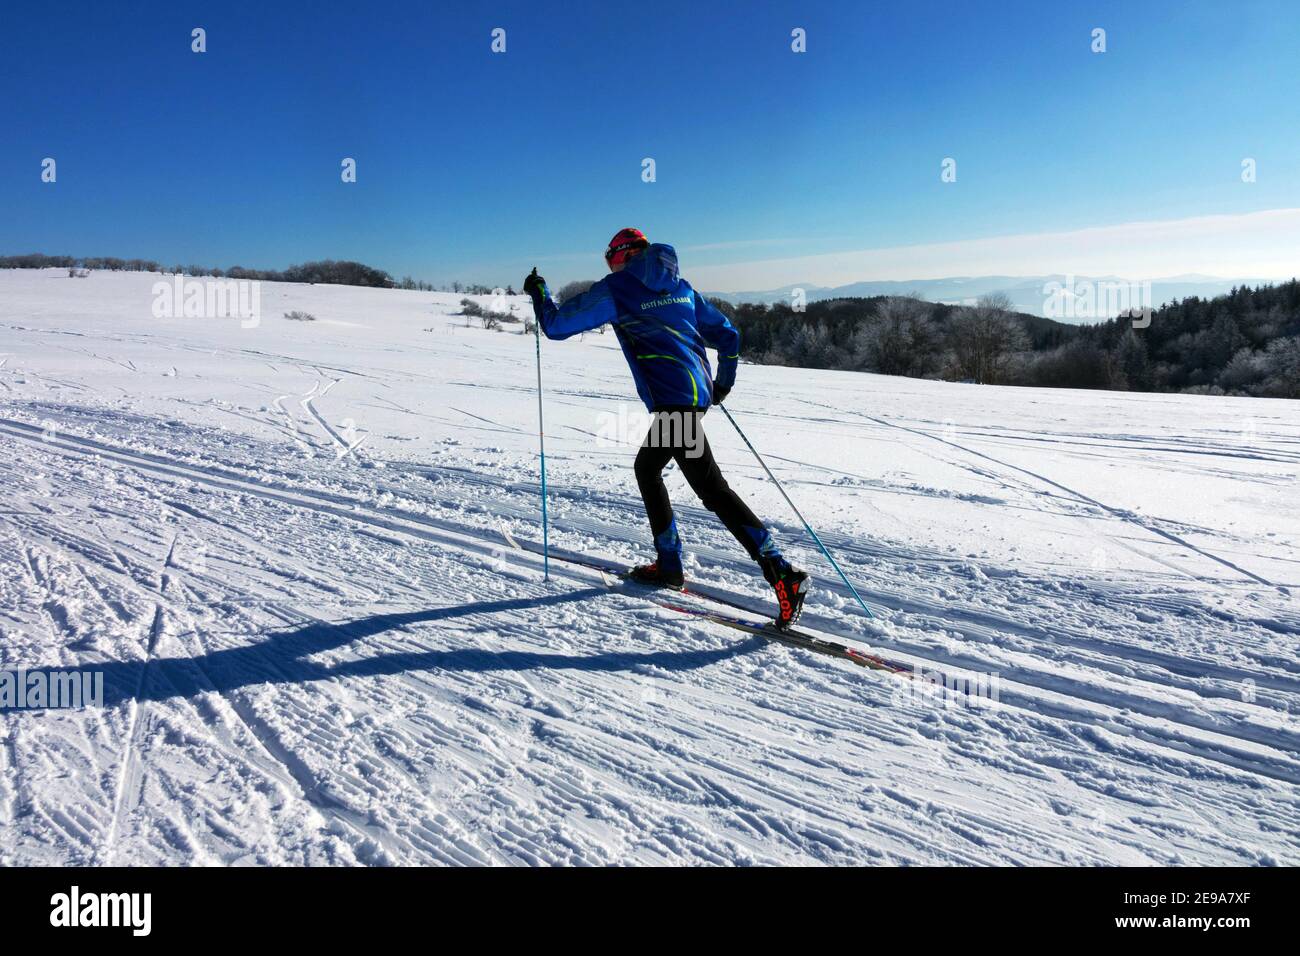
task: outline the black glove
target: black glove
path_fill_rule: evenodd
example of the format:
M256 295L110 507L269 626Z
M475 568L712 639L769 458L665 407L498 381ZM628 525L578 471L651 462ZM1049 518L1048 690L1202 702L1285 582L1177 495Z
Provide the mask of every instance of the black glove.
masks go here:
M728 386L723 386L715 382L712 391L712 405L721 405L729 394L732 389Z
M535 266L523 282L523 291L533 299L535 304L540 303L546 292L546 286L545 279L539 275Z

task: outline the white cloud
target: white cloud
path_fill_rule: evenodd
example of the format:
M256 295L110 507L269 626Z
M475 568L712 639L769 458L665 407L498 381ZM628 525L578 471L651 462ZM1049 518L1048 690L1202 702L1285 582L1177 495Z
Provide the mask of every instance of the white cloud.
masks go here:
M688 266L683 270L696 288L725 292L772 289L797 282L832 287L857 281L912 280L991 275L1030 276L1050 274L1109 275L1139 279L1191 274L1230 277L1288 278L1300 272L1300 208L1286 208L1244 214L1205 216L1174 220L1133 222L1064 232L1028 234L706 266Z

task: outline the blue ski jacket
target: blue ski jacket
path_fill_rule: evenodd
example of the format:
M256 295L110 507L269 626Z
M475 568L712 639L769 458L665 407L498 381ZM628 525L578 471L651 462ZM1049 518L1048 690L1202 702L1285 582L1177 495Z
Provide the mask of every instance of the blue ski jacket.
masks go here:
M622 269L595 283L589 291L557 307L546 288L537 309L540 327L548 338L558 340L611 323L631 369L639 396L650 411L671 407L709 407L714 379L705 346L718 350L717 384L729 389L734 383L739 354L740 335L724 314L697 293L687 281L679 277L676 251L667 244L651 244Z

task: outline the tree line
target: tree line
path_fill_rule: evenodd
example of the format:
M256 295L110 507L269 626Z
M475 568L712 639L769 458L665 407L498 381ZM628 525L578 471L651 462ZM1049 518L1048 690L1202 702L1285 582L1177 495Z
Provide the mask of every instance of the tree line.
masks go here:
M1013 311L1004 295L985 296L972 305L946 305L909 297L878 296L813 302L800 312L785 303L733 305L719 299L710 300L730 317L742 334L742 356L756 363L846 370L994 384L1300 398L1300 283L1295 280L1280 284L1238 288L1215 298L1190 297L1152 310L1148 319L1136 313L1088 325L1073 325Z
M34 253L0 257L0 268L16 269L67 268L79 267L94 271L152 272L215 278L331 284L427 291L439 291L432 283L405 277L395 281L388 272L357 262L345 260L322 260L293 265L283 270L253 269L237 265L224 269L193 264L165 266L155 260L136 258L59 256ZM467 284L455 281L441 287L440 291L483 295L492 294L495 289L479 284Z

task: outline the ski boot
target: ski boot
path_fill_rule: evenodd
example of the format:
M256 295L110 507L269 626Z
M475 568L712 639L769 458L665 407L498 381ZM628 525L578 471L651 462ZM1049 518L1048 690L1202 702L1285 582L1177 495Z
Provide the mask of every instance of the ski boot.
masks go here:
M682 546L674 517L665 529L655 536L657 560L650 564L634 568L627 576L631 580L651 586L671 588L679 591L684 590L684 576L682 558Z
M796 569L782 557L770 557L760 559L760 564L765 578L775 591L778 603L778 613L774 623L777 628L786 629L795 623L800 616L810 583L810 575L806 572Z
M652 563L636 567L626 575L628 579L645 585L682 591L685 587L684 574L679 561L675 567L669 567L666 562L657 561Z

